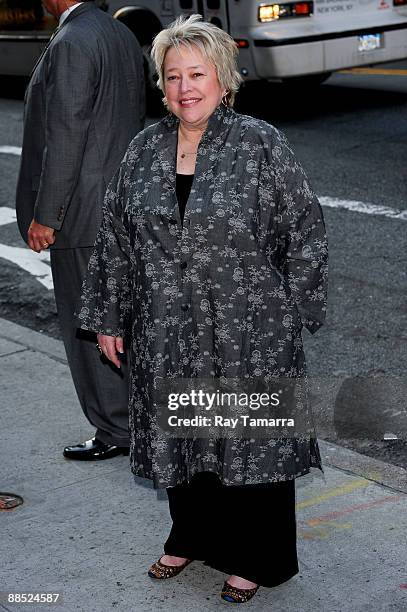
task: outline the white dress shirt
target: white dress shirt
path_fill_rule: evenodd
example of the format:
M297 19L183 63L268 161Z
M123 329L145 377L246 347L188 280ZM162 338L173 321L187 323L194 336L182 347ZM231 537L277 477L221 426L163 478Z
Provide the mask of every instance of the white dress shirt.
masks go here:
M77 2L67 9L60 15L59 22L59 27L61 26L63 22L72 11L75 10L76 7L83 3L84 2Z

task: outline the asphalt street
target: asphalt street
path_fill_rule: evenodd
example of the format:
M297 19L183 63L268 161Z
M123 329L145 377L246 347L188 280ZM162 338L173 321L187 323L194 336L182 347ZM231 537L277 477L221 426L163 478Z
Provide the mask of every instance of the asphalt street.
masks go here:
M406 397L407 345L407 310L406 305L407 271L407 60L384 66L378 74L351 72L337 73L317 89L300 91L272 84L251 84L243 88L238 98L235 110L259 117L273 124L285 133L307 173L314 189L322 201L327 226L330 252L328 318L324 327L315 337L303 332L317 418L317 429L321 437L407 468ZM10 80L0 82L0 316L55 338L59 336L47 257L25 260L26 254L13 217L14 197L22 135L22 87ZM374 432L369 427L373 420L378 424ZM360 418L370 431L364 433ZM397 440L383 440L390 435L397 436ZM148 123L156 122L157 117L148 117ZM406 73L393 74L393 67Z

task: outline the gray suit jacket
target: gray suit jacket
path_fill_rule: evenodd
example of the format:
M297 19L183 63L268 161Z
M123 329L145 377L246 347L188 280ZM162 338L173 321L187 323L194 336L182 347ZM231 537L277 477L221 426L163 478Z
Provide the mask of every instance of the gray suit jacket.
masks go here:
M141 49L135 37L127 27L100 10L92 3L83 3L70 13L35 67L26 93L23 146L16 198L17 221L23 239L27 242L27 230L33 218L38 222L57 230L54 248L68 248L92 246L102 219L102 207L105 190L120 162L130 141L144 126L145 108L143 62Z

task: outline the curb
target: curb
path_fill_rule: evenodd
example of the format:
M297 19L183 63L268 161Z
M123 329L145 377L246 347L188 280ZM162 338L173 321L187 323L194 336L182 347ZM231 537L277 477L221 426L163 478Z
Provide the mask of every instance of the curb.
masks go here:
M2 318L0 318L0 337L35 352L39 352L61 363L67 364L66 354L62 342L40 333Z
M390 489L407 494L407 470L401 467L361 454L357 452L322 439L318 438L322 461L322 463L346 473L357 476L359 476Z

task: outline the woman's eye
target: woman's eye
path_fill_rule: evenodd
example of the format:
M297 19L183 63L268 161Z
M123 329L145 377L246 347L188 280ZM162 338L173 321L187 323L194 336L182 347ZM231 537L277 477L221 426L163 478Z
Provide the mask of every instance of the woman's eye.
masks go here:
M167 81L173 81L179 78L178 75L171 75L167 77ZM192 74L192 75L194 78L202 76L204 76L203 73L197 72L195 73Z

